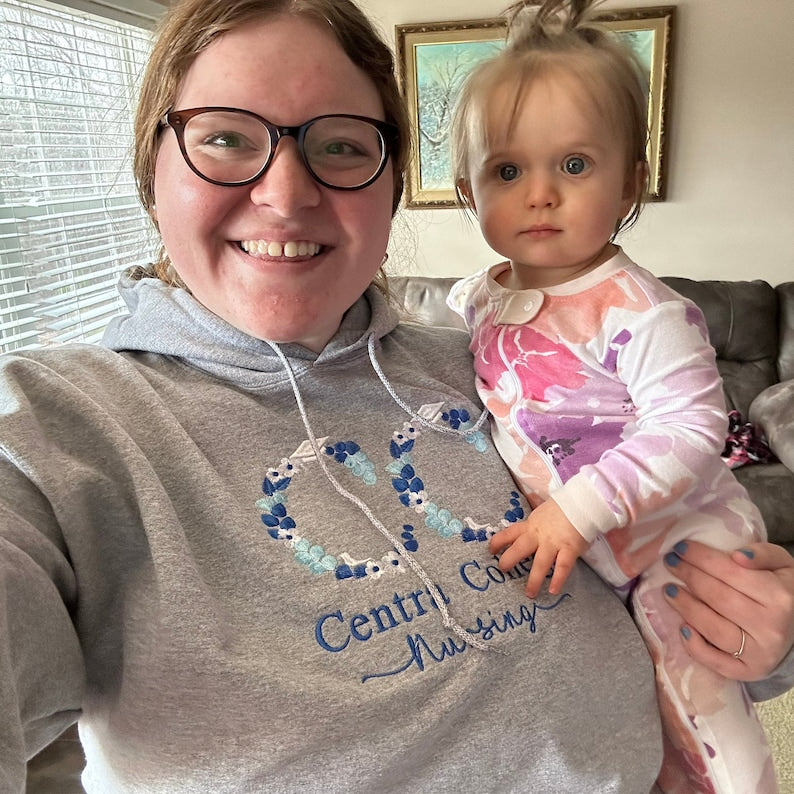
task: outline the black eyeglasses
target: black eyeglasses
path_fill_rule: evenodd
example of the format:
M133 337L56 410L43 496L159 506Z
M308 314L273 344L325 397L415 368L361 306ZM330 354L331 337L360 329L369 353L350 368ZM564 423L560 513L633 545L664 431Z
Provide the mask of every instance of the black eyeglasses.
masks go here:
M336 114L319 116L297 126L278 126L250 111L224 107L202 107L168 112L161 121L161 126L169 126L174 130L184 159L193 172L206 181L220 186L237 186L249 184L259 179L271 163L279 140L286 135L296 140L305 167L315 180L326 187L341 190L358 190L372 184L382 173L398 137L398 127L389 123L358 115Z

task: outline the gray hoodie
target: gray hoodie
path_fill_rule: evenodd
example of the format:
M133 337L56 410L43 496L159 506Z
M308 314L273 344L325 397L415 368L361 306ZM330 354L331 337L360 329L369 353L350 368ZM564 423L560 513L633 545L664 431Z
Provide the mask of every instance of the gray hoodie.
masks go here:
M130 313L111 323L103 347L77 345L6 356L0 372L0 792L24 792L24 760L77 717L88 761L83 783L88 793L365 792L649 792L660 764L661 742L651 663L625 608L583 564L577 567L562 596L524 597L525 566L502 574L487 549L488 535L525 513L485 429L474 429L478 411L466 333L402 325L373 288L348 311L338 333L320 355L289 344L278 350L233 328L180 291L146 279L122 284ZM369 339L392 395L379 378L367 349Z

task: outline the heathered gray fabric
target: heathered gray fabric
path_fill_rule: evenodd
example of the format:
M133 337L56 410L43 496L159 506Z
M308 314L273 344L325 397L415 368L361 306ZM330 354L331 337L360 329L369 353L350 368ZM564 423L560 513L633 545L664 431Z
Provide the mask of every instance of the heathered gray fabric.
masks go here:
M286 345L314 431L325 447L343 444L326 459L333 473L406 543L445 597L456 620L500 652L472 650L446 629L424 586L359 510L336 494L310 452L287 377L268 345L246 336L199 306L186 294L149 279L122 285L131 314L112 323L104 347L77 345L4 357L0 376L0 792L24 792L24 761L78 715L88 761L83 783L90 794L273 792L648 792L662 755L651 664L625 608L583 564L574 572L564 598L525 599L522 568L502 576L476 530L481 524L497 528L510 503L512 483L486 437L476 443L423 431L411 441L410 420L376 379L366 353L366 336L376 333L378 360L400 397L432 418L456 408L478 415L466 334L400 325L374 289L349 311L338 334L320 355Z

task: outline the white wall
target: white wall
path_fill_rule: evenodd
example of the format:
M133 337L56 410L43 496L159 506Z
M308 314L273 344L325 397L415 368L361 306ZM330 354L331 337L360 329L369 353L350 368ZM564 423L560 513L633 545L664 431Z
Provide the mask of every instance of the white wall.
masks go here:
M677 12L667 136L667 201L647 205L638 225L621 239L628 254L658 275L682 275L694 278L765 279L774 284L794 279L794 1L788 0L675 0ZM431 275L465 275L498 259L481 240L477 229L462 219L459 209L400 211L390 251L391 271ZM498 15L507 0L358 0L393 42L395 24L484 18ZM603 8L625 8L664 4L629 0L608 0Z

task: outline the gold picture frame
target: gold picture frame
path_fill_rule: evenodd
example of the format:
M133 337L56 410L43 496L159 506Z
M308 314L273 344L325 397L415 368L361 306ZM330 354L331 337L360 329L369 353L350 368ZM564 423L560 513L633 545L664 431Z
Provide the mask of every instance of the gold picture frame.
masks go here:
M480 61L497 53L504 43L506 22L501 17L477 20L395 25L395 37L401 86L413 122L416 139L405 186L405 205L409 208L441 208L457 206L449 161L448 129L452 108L461 84L470 70ZM648 72L650 88L649 107L649 176L648 201L663 201L665 197L666 149L675 6L658 6L625 10L616 10L599 15L598 20L628 40Z

